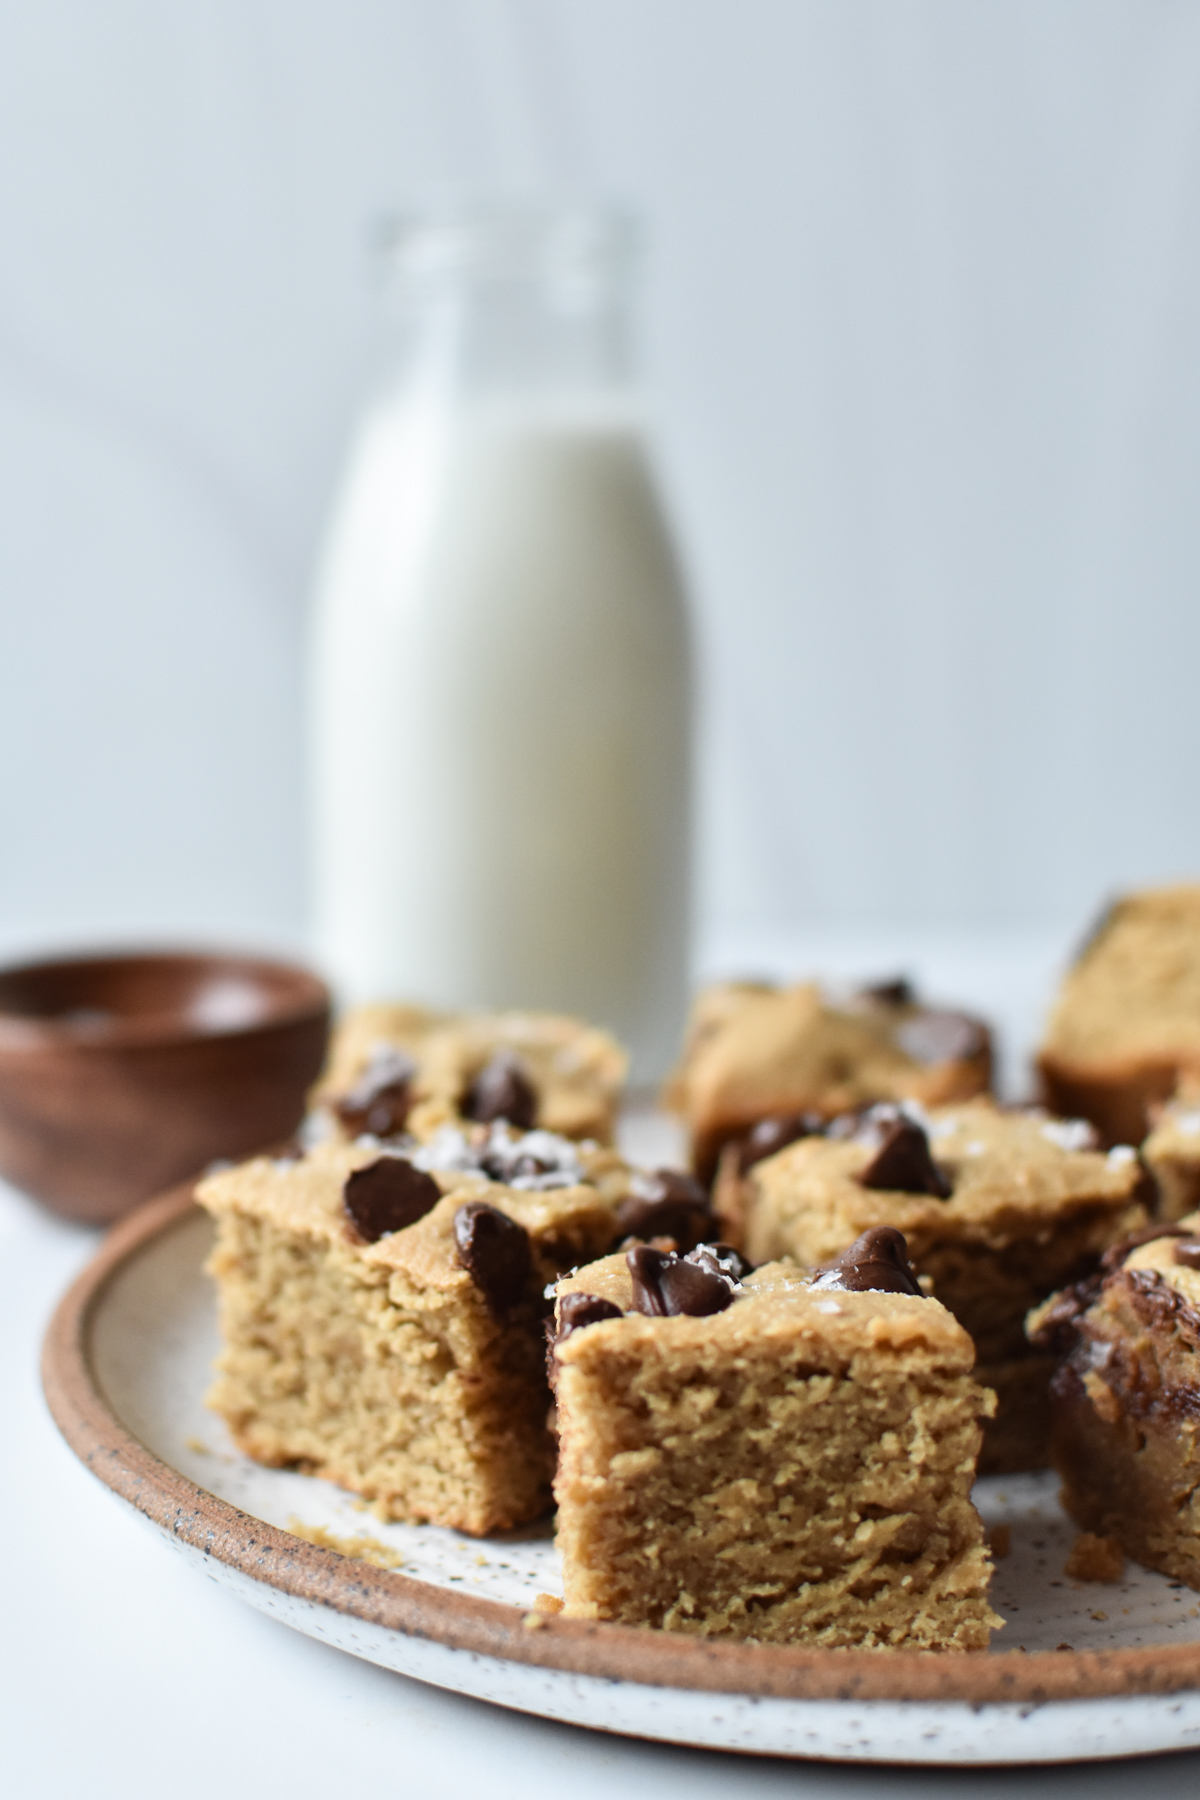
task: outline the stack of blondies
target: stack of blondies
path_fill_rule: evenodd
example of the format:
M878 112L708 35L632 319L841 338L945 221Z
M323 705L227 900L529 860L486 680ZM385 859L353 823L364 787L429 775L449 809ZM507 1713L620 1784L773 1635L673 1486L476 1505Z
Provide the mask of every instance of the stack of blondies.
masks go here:
M223 1348L211 1401L247 1455L323 1475L373 1502L383 1516L485 1534L530 1524L557 1502L567 1615L708 1635L834 1646L975 1650L1000 1622L988 1603L990 1560L970 1491L977 1473L1058 1466L1073 1516L1141 1560L1200 1586L1200 1445L1200 1213L1200 1019L1200 887L1136 896L1113 909L1066 978L1039 1061L1048 1110L1001 1107L989 1097L993 1052L987 1025L962 1011L928 1006L900 979L835 996L814 985L723 984L699 995L667 1099L686 1122L692 1169L634 1170L613 1147L626 1058L607 1033L547 1014L443 1015L412 1007L365 1007L344 1021L296 1144L203 1181L197 1196L213 1215Z

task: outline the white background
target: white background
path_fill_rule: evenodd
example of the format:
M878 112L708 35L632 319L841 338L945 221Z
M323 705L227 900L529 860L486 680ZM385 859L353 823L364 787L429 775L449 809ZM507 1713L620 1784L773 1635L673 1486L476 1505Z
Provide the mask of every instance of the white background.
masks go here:
M363 239L378 212L441 184L530 187L549 178L635 201L654 232L645 316L665 479L692 573L704 655L702 960L881 962L895 952L1008 1020L1011 1042L1028 1042L1056 957L1107 887L1200 870L1200 607L1200 4L1169 0L348 0L4 0L0 8L0 944L25 946L147 933L302 945L305 922L300 674L307 575L365 366L370 321ZM57 1440L35 1389L35 1349L49 1305L93 1242L7 1192L0 1207L5 1630L0 1634L0 1765L15 1800L154 1795L599 1795L1123 1795L1134 1785L1200 1792L1198 1760L1034 1774L797 1770L597 1738L423 1690L289 1633L193 1577L116 1510Z
M0 12L0 935L21 945L139 933L301 943L305 918L300 680L307 574L364 369L369 323L365 230L381 209L443 183L529 186L549 176L634 200L653 228L645 320L664 474L693 578L706 669L700 908L707 962L748 941L786 946L834 931L1035 933L1064 944L1110 886L1200 869L1200 606L1200 6L1175 0L934 0L187 0L7 0Z

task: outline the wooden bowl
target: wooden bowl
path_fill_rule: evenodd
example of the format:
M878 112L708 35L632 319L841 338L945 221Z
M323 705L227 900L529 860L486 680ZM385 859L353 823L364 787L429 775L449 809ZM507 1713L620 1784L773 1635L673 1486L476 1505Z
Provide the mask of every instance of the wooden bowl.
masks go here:
M0 1174L67 1218L105 1224L166 1187L198 1172L214 1159L242 1157L293 1133L303 1116L306 1092L320 1071L329 1032L330 998L324 983L302 968L239 955L166 953L90 956L27 964L0 970Z

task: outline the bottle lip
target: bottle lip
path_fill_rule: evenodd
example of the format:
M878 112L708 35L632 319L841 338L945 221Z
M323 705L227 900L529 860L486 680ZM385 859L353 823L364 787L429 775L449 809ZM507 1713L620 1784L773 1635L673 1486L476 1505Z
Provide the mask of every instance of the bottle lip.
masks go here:
M633 210L616 203L482 198L388 214L379 220L373 237L388 285L404 290L459 285L466 282L596 286L622 279L632 268L642 247L642 228Z

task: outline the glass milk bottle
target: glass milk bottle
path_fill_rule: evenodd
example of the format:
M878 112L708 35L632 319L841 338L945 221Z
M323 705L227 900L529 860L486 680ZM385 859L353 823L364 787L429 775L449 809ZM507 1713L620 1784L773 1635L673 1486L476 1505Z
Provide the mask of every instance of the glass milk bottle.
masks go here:
M646 450L631 354L629 291L634 244L629 221L610 211L491 208L395 225L387 249L391 350L384 377L359 426L319 573L311 668L317 950L345 1001L402 997L448 1008L513 1007L573 1012L612 1028L633 1049L635 1080L663 1074L676 1044L686 998L690 843L690 648L681 581Z

